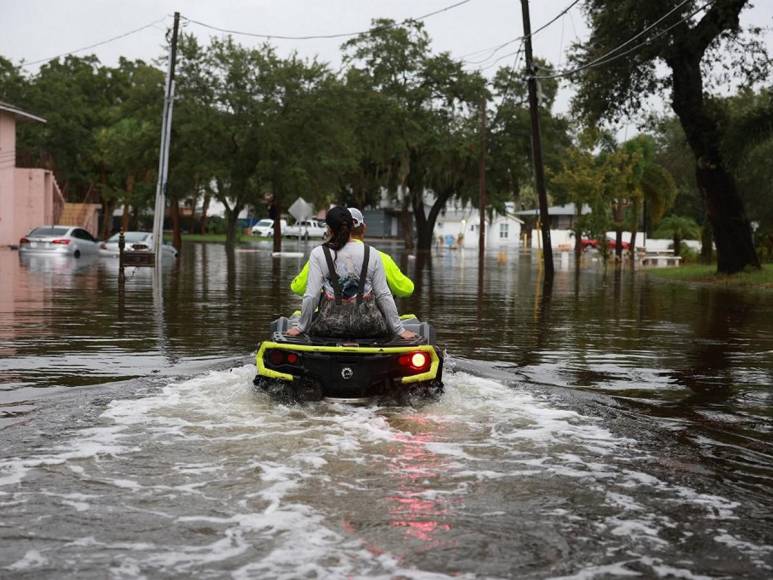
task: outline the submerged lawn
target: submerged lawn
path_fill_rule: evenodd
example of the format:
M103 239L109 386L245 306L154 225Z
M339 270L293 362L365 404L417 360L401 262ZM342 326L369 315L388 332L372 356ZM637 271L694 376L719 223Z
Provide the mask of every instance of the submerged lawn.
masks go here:
M764 264L761 270L750 270L730 275L716 274L716 265L691 264L678 267L668 268L655 268L647 270L647 274L660 278L677 281L692 282L731 287L751 287L773 289L773 264Z

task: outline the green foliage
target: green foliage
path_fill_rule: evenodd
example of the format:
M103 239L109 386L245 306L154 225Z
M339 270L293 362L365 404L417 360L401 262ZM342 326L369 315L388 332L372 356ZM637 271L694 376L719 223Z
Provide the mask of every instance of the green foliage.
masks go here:
M379 182L397 196L398 190L408 193L403 199L404 209L412 208L421 249L429 249L432 241L431 233L437 216L450 197L470 198L477 178L476 161L480 152L480 136L476 129L479 109L487 97L485 82L479 74L465 72L461 62L453 60L447 53L431 54L429 38L420 22L410 22L399 25L387 20L377 20L370 32L358 36L344 44L345 61L350 67L348 81L359 89L358 95L367 99L363 108L354 108L358 115L364 114L369 103L387 112L387 116L371 127L356 123L357 140L366 144L355 167L356 196L364 197L364 190ZM379 146L375 148L362 129L384 137ZM430 210L426 213L424 194L428 189L435 194Z

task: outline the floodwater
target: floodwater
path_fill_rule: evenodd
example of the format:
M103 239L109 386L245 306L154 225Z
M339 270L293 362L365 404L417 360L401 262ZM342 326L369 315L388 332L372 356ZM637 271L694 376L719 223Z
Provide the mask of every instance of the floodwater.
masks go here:
M300 304L286 288L301 264L298 259L272 259L267 245L244 246L229 259L220 245L189 244L155 289L150 270L130 271L124 290L119 292L115 260L20 257L15 251L0 252L0 578L476 578L771 578L773 568L773 294L664 283L640 273L604 271L595 263L579 273L560 259L552 292L543 290L532 255L489 256L483 287L478 284L476 255L449 251L420 266L398 246L384 246L416 281L416 295L397 306L432 321L448 354L443 397L419 406L352 406L326 402L287 407L253 390L253 353L270 320Z

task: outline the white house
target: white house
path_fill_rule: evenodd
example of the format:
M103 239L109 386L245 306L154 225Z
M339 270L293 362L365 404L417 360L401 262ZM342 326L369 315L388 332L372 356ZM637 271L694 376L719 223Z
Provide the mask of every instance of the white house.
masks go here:
M434 231L434 236L438 244L442 243L443 247L459 247L461 240L461 247L467 249L477 249L479 242L479 227L480 223L479 210L468 203L464 203L451 199L438 217ZM492 249L518 249L521 244L521 228L523 221L514 216L514 203L507 202L505 214L494 213L493 221L486 217L486 247Z

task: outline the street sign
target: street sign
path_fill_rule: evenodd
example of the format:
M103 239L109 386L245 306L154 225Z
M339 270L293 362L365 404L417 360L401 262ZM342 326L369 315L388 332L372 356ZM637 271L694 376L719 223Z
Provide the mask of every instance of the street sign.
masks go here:
M298 197L288 209L288 213L294 217L298 222L308 219L313 215L313 206L307 202L302 197Z

